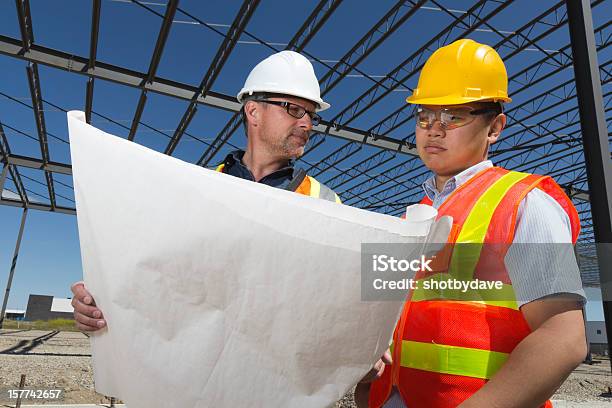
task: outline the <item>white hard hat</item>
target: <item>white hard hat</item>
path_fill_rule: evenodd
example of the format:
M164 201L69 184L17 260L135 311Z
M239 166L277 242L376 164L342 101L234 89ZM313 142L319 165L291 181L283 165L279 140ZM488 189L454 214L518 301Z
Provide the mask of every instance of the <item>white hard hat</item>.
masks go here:
M323 111L331 106L321 99L319 84L310 61L299 53L292 51L282 51L268 57L256 65L249 74L242 89L237 96L238 101L242 103L245 97L259 92L283 94L302 98L314 102L317 106L316 111Z

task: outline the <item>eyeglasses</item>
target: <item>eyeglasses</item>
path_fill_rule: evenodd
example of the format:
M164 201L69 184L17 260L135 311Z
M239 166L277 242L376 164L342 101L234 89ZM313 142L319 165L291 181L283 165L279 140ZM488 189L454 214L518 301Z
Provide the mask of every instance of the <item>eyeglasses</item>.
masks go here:
M261 100L256 101L280 106L284 108L288 114L297 119L301 119L307 112L310 117L312 125L316 126L320 123L321 119L319 115L314 112L309 111L302 107L298 105L289 102L283 101Z
M498 109L492 108L474 109L467 107L445 108L437 110L433 110L420 106L415 113L416 122L419 127L423 129L429 129L432 127L436 120L438 120L442 129L447 130L452 130L467 125L475 120L476 116L494 112L499 113Z

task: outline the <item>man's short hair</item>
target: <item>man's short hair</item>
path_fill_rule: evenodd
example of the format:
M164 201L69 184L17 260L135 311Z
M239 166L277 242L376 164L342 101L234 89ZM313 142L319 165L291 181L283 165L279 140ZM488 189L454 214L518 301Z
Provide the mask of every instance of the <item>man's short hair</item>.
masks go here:
M240 112L245 132L245 136L249 137L247 133L248 131L248 126L245 112L244 107L248 101L255 101L255 102L268 99L274 97L285 97L286 95L281 94L261 92L257 92L250 95L243 95L242 106Z
M492 111L483 115L486 121L491 121L500 114L503 113L503 103L499 102L489 101L482 102L476 102L477 109L489 109Z
M246 137L248 137L248 125L244 108L248 101L258 101L268 99L271 95L268 93L259 92L261 93L254 93L250 95L244 95L243 97L241 110L240 111Z

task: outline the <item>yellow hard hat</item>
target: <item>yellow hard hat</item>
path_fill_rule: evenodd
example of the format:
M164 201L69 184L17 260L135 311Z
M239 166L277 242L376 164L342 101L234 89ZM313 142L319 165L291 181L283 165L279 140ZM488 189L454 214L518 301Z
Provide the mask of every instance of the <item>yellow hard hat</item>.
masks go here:
M507 90L508 79L506 70L502 59L492 47L467 39L461 39L438 49L429 58L421 71L417 87L411 96L406 99L407 103L431 105L453 105L479 101L511 102Z

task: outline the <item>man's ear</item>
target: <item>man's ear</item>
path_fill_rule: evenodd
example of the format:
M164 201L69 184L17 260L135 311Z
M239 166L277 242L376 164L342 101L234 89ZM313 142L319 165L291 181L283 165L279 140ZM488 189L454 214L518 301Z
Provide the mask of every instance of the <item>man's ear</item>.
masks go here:
M244 111L244 115L248 122L252 124L253 126L257 126L259 121L259 107L257 103L253 101L247 101L243 107Z
M491 123L489 130L488 137L489 144L492 144L496 142L501 134L502 130L505 128L507 119L505 114L501 113L495 117Z

